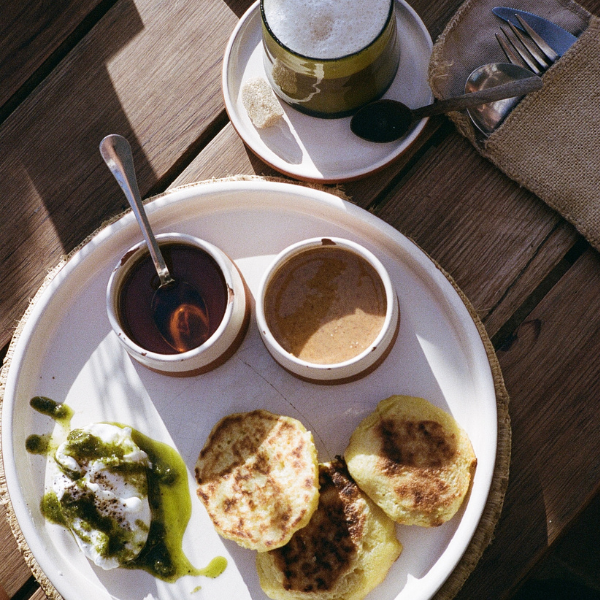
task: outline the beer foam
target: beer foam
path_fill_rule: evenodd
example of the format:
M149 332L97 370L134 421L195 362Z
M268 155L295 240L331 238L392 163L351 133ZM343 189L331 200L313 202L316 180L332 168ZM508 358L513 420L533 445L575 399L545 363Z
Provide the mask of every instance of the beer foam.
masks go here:
M262 0L265 16L270 29L280 42L296 53L313 58L326 59L338 58L358 51L370 44L383 29L389 12L390 0Z

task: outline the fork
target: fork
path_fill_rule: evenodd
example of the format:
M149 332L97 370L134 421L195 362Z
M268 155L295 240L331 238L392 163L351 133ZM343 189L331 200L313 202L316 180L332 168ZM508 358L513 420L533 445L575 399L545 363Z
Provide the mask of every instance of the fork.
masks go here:
M510 33L502 25L500 28L505 37L496 33L496 38L507 58L510 62L528 68L536 74L540 75L544 72L556 61L559 56L519 15L515 15L523 30L521 30L511 23L509 23L510 29Z

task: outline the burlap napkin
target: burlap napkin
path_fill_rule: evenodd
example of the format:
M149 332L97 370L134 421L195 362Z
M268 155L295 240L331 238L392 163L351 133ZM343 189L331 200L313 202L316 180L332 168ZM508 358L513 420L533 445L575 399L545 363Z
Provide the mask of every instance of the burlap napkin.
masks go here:
M472 142L481 154L490 160L511 178L537 195L576 227L596 248L600 250L600 18L591 15L576 3L564 0L520 0L507 5L533 12L550 19L580 38L543 76L544 88L525 97L497 130L486 139L477 134L466 113L454 113L450 116L460 132ZM502 22L491 13L492 7L504 3L497 0L466 0L434 45L430 66L430 84L435 97L443 98L464 93L464 84L470 72L482 63L507 61L494 36Z

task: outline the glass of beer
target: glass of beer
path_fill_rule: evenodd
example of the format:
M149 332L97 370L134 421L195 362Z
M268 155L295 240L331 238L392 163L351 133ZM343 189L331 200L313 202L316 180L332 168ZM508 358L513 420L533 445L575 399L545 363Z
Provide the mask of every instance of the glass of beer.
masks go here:
M318 117L333 118L348 116L365 104L381 97L393 81L399 64L399 47L394 6L396 0L260 0L265 71L268 79L276 94L284 101L299 111Z

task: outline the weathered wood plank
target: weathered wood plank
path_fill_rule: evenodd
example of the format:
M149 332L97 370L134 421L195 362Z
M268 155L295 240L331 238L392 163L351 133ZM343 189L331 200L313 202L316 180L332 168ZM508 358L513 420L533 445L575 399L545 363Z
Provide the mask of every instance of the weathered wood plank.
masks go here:
M229 123L196 157L170 186L172 188L189 183L215 178L229 177L235 175L254 175L274 177L284 177L261 160L245 145L234 129Z
M0 3L0 82L0 107L4 104L34 73L101 2L101 0L59 0L53 1L23 0L19 2L7 1Z
M450 121L443 117L439 116L430 118L421 134L405 152L386 168L377 174L356 181L348 182L344 185L344 189L353 202L366 209L372 209L373 203L383 203L387 201L386 192L408 175L407 171L418 169L423 159L423 155L432 152L434 147L455 129Z
M557 226L539 246L513 284L508 287L504 295L500 300L485 316L484 321L487 331L493 336L501 335L505 333L512 333L511 328L512 324L509 320L517 319L517 324L521 312L531 310L530 304L535 305L548 290L562 275L564 270L568 269L568 261L560 256L568 256L574 249L578 250L579 245L586 246L585 242L571 225L561 219ZM530 297L523 297L529 291ZM497 340L501 343L502 339Z
M29 597L29 600L47 600L48 596L44 593L42 589L38 587L36 591Z
M145 194L203 135L223 110L220 86L221 61L227 40L237 21L237 13L248 3L211 0L192 2L157 3L150 0L120 0L59 66L4 123L0 130L0 197L0 275L4 283L0 291L0 346L7 342L18 319L49 268L110 216L124 209L126 202L99 155L98 144L106 133L121 133L129 139L134 149L141 192Z
M446 25L464 1L462 0L446 0L443 2L430 2L426 0L409 0L409 3L420 16L429 31L434 42L441 33Z
M43 588L37 588L37 589L30 597L29 595L29 600L48 600L48 598L42 589Z
M407 177L391 192L386 203L375 210L376 214L415 241L450 273L470 299L481 318L498 310L502 317L491 321L491 336L529 294L547 273L564 255L575 239L570 228L558 227L562 219L537 198L510 180L477 153L465 139L454 132L424 157ZM522 275L531 263L535 266L532 277ZM552 244L545 242L553 234Z
M6 511L5 507L0 505L0 547L2 550L2 559L0 562L0 586L12 597L25 583L31 576L31 572L19 550L6 518Z
M517 330L512 344L498 353L511 401L510 409L513 431L513 449L509 485L502 517L494 540L456 600L476 598L505 598L581 510L592 496L600 491L600 415L596 402L600 394L600 257L595 250L588 250L565 275Z

